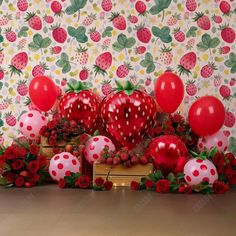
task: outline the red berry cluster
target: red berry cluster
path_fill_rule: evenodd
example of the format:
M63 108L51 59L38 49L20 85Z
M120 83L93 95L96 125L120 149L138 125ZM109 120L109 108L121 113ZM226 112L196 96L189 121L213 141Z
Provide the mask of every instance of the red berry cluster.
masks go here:
M127 167L130 167L135 165L140 164L144 165L150 162L151 162L151 158L147 157L149 156L144 154L144 155L136 153L128 148L129 147L124 147L116 151L112 151L107 148L104 148L100 155L102 157L101 162L102 163L110 165L117 165L122 164Z

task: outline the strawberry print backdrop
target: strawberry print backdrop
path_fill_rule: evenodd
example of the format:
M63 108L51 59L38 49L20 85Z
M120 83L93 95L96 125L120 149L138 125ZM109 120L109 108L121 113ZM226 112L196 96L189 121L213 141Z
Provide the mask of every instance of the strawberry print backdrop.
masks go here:
M87 81L97 93L103 96L108 93L116 80L123 81L128 79L135 83L139 82L147 92L151 93L156 78L169 67L181 76L185 85L185 98L179 109L185 115L189 106L196 98L205 95L214 95L223 101L227 110L227 115L224 128L230 136L235 136L236 87L235 85L236 65L235 32L236 26L236 1L232 0L225 1L219 0L122 0L56 0L0 0L0 127L1 131L0 142L7 144L11 141L11 137L18 135L18 119L26 110L33 108L25 105L27 101L29 83L34 76L42 74L50 76L58 86L65 90L66 81Z

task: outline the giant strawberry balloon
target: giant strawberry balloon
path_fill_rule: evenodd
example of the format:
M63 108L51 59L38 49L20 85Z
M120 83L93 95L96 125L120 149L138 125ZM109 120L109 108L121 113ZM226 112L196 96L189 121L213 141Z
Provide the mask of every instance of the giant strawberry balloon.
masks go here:
M149 145L148 153L152 156L154 160L154 164L156 168L161 170L164 174L168 174L171 172L175 173L182 172L184 166L187 161L187 155L188 151L184 143L177 137L173 135L162 135L152 140Z
M149 128L153 125L157 109L155 101L151 96L139 90L129 81L123 86L118 82L116 80L117 87L115 91L111 93L102 101L101 108L101 112L100 112L103 125L108 133L120 144L124 146L128 146L129 148L133 148L136 144L140 142L147 132Z
M67 119L68 120L74 120L81 124L85 130L87 132L91 134L96 130L97 120L98 118L100 101L98 96L85 85L87 84L80 82L74 85L69 83L68 82L69 89L65 95L61 98L59 105L59 109L62 116L62 117Z

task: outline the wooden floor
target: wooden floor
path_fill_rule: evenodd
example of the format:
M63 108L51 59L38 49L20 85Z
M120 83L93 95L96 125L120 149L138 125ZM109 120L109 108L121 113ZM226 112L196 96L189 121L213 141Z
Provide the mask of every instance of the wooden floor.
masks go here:
M132 236L144 236L153 235L170 236L174 235L189 236L232 236L236 236L236 191L235 189L224 195L201 195L159 194L144 191L138 192L133 192L128 189L116 189L110 192L97 192L89 190L76 190L70 189L62 190L53 185L51 186L36 187L31 189L8 189L0 188L0 236L91 236L123 236L127 235Z

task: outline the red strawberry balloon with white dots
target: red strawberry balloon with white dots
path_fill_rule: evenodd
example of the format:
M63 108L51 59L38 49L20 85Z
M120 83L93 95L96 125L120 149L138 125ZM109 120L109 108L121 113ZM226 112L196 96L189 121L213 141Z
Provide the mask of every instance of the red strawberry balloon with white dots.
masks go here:
M45 116L38 111L37 110L33 110L23 114L20 119L19 124L19 128L21 133L26 137L34 140L38 138L39 136L40 129L47 124L47 120Z
M87 132L91 134L96 130L96 124L98 117L99 112L100 100L98 96L91 90L87 87L85 83L79 82L75 85L68 83L69 89L65 95L61 98L59 105L59 109L62 116L62 117L67 119L68 120L74 120L81 124L85 130Z
M104 148L108 148L111 151L115 151L115 147L111 140L105 136L99 135L91 138L86 142L85 149L84 153L85 157L90 164L92 164L96 161L100 162L99 161L100 154Z
M78 159L70 153L68 152L63 152L59 154L54 155L50 161L49 169L49 173L52 179L56 181L58 181L66 176L70 176L71 173L74 173L81 172L80 163Z
M184 167L185 181L191 186L200 184L202 182L208 182L209 184L213 184L217 179L218 181L218 175L217 170L214 164L210 161L206 159L204 160L196 158L189 160Z
M119 143L124 146L131 148L135 147L136 144L140 142L147 133L154 123L155 118L156 114L157 108L155 100L151 96L144 92L139 90L129 81L123 86L118 82L116 81L117 88L104 99L101 104L101 110L100 114L102 121L107 133L111 134L114 139Z

